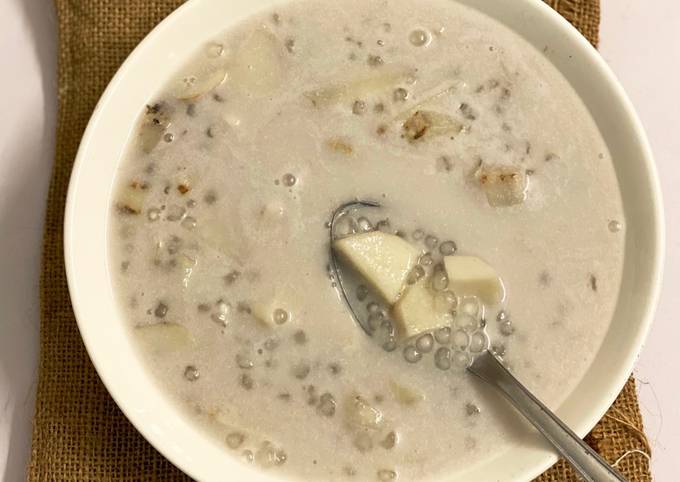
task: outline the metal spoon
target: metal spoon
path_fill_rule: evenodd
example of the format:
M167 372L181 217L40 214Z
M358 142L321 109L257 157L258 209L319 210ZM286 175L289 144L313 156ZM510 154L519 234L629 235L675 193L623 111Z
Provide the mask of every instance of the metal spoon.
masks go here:
M499 390L522 415L540 432L562 457L566 459L583 479L588 482L626 482L625 478L590 447L586 444L509 372L498 357L487 349L475 357L467 370L485 382ZM359 207L377 208L381 205L374 201L355 200L339 206L333 213L330 225L330 267L331 275L336 281L336 286L341 297L347 306L352 317L365 332L370 335L371 331L365 320L357 314L349 300L346 288L332 247L335 240L335 227L339 219L350 210Z

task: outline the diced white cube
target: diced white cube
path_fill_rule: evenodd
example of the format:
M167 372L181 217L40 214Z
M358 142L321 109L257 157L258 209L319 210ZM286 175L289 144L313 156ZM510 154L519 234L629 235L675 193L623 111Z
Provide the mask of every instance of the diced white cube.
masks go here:
M444 262L449 281L449 289L453 290L458 296L465 296L467 295L476 296L486 304L491 305L496 305L503 301L505 294L504 286L500 278L494 269L488 264L479 258L472 256L461 256L455 255L445 257Z
M428 279L424 278L415 284L408 287L404 294L393 307L392 314L396 324L396 332L399 339L407 339L424 332L432 331L438 328L450 325L452 318L451 314L440 309L435 301L435 294L428 287Z
M381 295L388 304L394 304L400 297L404 288L406 277L419 260L420 251L398 236L377 231L354 235L334 241L334 248L371 286L375 291Z

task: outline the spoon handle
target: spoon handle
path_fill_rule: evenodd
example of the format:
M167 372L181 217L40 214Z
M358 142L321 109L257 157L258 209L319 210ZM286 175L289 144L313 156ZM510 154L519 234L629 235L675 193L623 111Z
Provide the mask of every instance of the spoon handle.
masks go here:
M488 350L475 358L468 370L479 378L498 389L505 395L518 411L530 421L571 465L586 482L626 482L625 478L590 447L586 444L543 404L520 382L509 372L497 357Z

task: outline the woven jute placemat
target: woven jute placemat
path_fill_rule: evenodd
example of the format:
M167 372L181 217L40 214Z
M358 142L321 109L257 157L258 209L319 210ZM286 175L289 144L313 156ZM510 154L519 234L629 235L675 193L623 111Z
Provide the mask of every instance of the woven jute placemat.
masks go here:
M181 4L182 0L55 0L58 12L60 37L59 64L59 109L56 158L49 192L41 276L41 318L39 377L33 432L32 454L28 471L28 481L171 481L188 479L144 440L122 414L108 394L91 364L78 332L68 294L64 267L62 225L67 186L77 147L96 102L119 65L144 36L163 18ZM633 379L631 379L606 415L585 439L632 481L650 481L648 447L644 433ZM596 46L598 40L599 0L548 0L549 4L570 21ZM559 462L536 480L540 482L573 481L577 477L564 462Z

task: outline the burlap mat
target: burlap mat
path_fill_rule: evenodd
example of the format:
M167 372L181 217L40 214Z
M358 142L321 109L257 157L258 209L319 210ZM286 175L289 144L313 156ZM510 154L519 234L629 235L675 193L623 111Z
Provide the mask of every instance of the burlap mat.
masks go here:
M41 327L39 377L33 433L32 455L27 478L32 481L86 481L163 481L186 480L185 476L151 447L138 433L121 413L101 383L86 353L77 329L67 290L62 247L62 224L67 185L79 141L95 104L115 71L128 54L155 25L182 2L177 0L56 0L60 31L59 76L59 110L56 159L49 191L41 275ZM587 441L612 463L621 458L616 465L632 481L650 481L648 458L640 452L650 453L644 436L634 383L632 378L605 417L588 436ZM577 27L594 44L598 44L599 0L549 0L548 2ZM570 481L577 480L570 468L560 462L536 480L540 482Z

